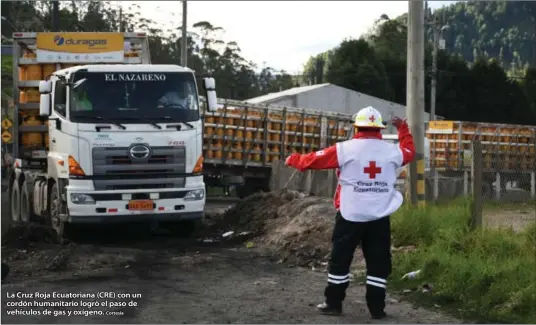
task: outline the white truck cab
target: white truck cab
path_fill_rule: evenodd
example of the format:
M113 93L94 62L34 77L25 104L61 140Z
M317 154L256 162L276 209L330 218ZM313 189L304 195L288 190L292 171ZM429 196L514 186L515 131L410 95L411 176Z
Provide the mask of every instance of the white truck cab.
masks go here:
M198 220L202 218L205 204L205 185L203 181L202 116L194 71L177 65L122 64L109 65L83 65L56 71L50 78L39 83L40 100L39 115L48 120L49 148L47 155L46 172L30 176L33 180L32 211L38 215L48 215L56 232L63 234L63 223L95 223L146 220L167 222L172 221ZM216 109L215 79L203 78L208 112Z

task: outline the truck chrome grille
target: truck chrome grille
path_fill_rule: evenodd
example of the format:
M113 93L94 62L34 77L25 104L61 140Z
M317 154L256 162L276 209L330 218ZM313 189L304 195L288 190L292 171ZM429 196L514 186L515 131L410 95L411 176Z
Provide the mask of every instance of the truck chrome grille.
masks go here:
M186 152L184 147L150 147L151 153L149 159L137 160L130 157L129 152L130 147L104 147L102 148L93 148L92 154L93 162L93 172L94 176L108 176L110 178L94 180L94 184L95 190L117 190L142 189L180 188L185 186L185 178L176 174L185 174L186 160Z

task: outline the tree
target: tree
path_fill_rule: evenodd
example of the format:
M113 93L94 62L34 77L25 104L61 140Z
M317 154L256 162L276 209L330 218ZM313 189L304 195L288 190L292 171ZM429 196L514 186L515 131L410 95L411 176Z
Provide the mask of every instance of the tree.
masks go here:
M221 40L222 27L215 26L206 20L193 24L193 30L188 30L188 66L194 70L198 76L210 74L218 80L218 93L221 98L244 99L261 95L268 92L291 88L294 84L292 77L283 71L278 72L267 66L260 74L255 72L256 66L242 55L240 48L236 42ZM181 51L181 43L180 28L164 30L155 22L142 16L139 5L133 4L122 7L122 15L119 14L120 8L109 1L65 1L60 4L60 28L65 31L92 31L103 32L118 31L121 25L125 31L147 32L152 61L156 64L175 64L180 61ZM2 14L7 18L2 20L2 33L8 39L13 31L51 31L51 18L52 7L50 1L32 1L10 2L2 1ZM9 86L2 77L2 88Z
M344 40L333 52L328 69L327 68L326 80L331 83L371 95L387 99L392 99L393 95L393 91L391 87L384 67L381 61L377 59L375 51L365 39L357 40Z

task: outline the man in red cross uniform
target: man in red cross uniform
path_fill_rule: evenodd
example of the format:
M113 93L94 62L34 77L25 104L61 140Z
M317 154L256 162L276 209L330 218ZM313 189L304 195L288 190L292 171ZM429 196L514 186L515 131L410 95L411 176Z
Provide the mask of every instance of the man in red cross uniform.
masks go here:
M361 245L367 267L366 288L366 300L368 308L373 319L385 318L385 303L387 279L391 271L391 252L390 215L400 207L404 198L394 187L397 177L397 169L411 162L416 154L412 136L405 120L396 117L391 121L398 131L399 145L393 144L382 140L381 129L385 128L380 113L372 107L366 107L358 112L354 117L355 136L351 139L319 151L307 154L293 154L287 158L286 164L301 171L309 169L337 169L338 184L334 199L334 204L337 211L335 224L332 237L332 250L329 264L327 285L324 292L325 302L317 306L322 313L333 315L342 314L342 305L350 279L350 266L357 246Z

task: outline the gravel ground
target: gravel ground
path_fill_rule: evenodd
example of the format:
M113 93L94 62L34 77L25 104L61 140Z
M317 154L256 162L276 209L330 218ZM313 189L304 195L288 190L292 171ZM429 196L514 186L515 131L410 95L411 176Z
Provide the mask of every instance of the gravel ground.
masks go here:
M211 248L183 242L184 250L169 245L165 253L160 249L137 249L134 258L125 265L108 265L99 269L90 269L74 273L44 274L2 285L3 294L21 292L32 293L121 292L141 294L141 298L111 300L121 302L137 301L137 307L67 307L47 308L58 313L62 311L89 310L116 311L119 315L85 316L81 315L59 316L11 316L6 313L18 308L5 306L7 301L32 300L36 299L3 299L2 323L307 323L368 323L370 320L363 301L364 287L354 282L349 292L343 317L333 318L317 314L313 306L321 301L325 277L324 273L302 268L293 268L277 263L267 254L257 250L216 245ZM390 298L387 310L392 316L382 323L458 323L452 319L431 311L413 308L410 304ZM101 255L109 254L117 258L121 255L130 255L130 250L123 248L102 249ZM107 299L48 299L48 301L103 301ZM21 307L17 309L39 311L43 312L44 308Z
M396 298L389 298L387 311L391 315L383 321L371 321L364 302L364 287L354 281L349 289L344 316L330 317L317 314L314 306L321 301L326 278L325 271L298 267L279 262L272 252L257 247L254 239L207 242L208 233L198 234L189 239L153 235L138 226L121 226L120 228L94 229L87 228L76 243L60 246L47 241L47 233L35 228L31 240L14 239L2 247L2 258L10 264L12 271L2 285L2 323L319 323L460 323L460 321L433 311L417 308ZM116 297L102 298L43 298L35 293L49 294L58 293L85 293L114 292ZM6 304L20 302L77 302L77 307L14 307ZM209 209L220 212L233 203L225 201L209 204ZM9 298L16 293L34 294L31 298ZM13 315L18 311L33 311L34 315ZM100 304L107 301L107 306L88 306L91 302ZM118 293L131 294L130 298L118 297ZM92 311L103 315L79 315ZM87 239L96 233L101 240ZM46 309L52 315L44 315Z

